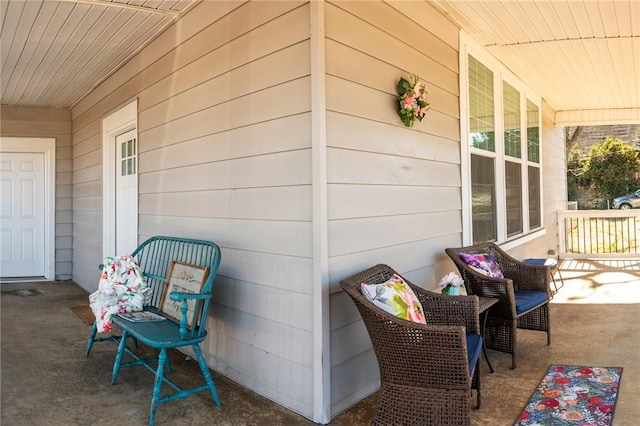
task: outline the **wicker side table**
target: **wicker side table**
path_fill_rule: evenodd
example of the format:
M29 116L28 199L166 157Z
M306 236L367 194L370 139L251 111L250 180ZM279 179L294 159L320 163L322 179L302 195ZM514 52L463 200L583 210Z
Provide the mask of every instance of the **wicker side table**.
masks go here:
M486 350L486 346L484 343L484 338L486 323L488 315L488 310L495 304L500 300L496 298L479 297L479 309L481 325L481 334L483 338L483 350L484 356L489 368L491 373L495 372L494 371L487 354Z

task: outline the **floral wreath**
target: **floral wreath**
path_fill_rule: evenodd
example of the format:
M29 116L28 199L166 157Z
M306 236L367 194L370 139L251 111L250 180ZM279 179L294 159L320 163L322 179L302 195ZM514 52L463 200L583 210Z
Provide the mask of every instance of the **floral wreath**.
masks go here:
M420 82L415 74L412 76L413 84L406 79L401 77L397 84L398 98L399 103L398 114L406 127L412 127L415 120L422 121L426 113L429 109L429 103L426 99L426 94L429 93L425 85Z

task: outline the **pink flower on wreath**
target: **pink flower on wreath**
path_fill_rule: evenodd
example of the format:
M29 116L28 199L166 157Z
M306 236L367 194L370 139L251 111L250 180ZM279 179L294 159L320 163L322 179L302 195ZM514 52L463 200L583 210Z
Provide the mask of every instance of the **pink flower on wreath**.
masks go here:
M411 110L414 102L414 100L413 96L409 96L405 98L404 97L403 106L404 108L408 110Z

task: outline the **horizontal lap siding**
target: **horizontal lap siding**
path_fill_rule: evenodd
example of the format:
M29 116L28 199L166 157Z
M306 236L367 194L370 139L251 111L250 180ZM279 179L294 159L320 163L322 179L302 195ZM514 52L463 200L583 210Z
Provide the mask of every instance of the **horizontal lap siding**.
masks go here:
M427 3L412 3L409 11L403 2L330 2L325 7L326 30L328 202L329 266L331 301L331 389L332 416L375 390L379 384L377 365L366 330L353 304L339 288L339 280L377 263L386 263L421 285L432 288L445 267L444 248L459 244L462 231L460 189L460 139L459 122L457 29ZM412 129L405 128L397 114L396 83L401 76L407 77L415 72L428 87L431 109L422 122L417 122Z
M286 2L203 2L186 15L176 26L168 30L174 37L161 36L74 108L74 200L78 206L76 241L79 261L97 264L101 255L102 152L101 120L136 97L138 101L139 167L139 241L158 234L214 240L222 248L222 262L215 282L209 329L210 335L203 347L210 366L241 384L310 418L313 406L311 289L312 267L309 16L309 4ZM88 289L97 282L92 268L82 268L74 278ZM209 23L200 18L209 15Z
M72 242L72 164L71 133L72 125L70 112L62 109L52 109L2 106L0 110L0 135L7 137L32 137L55 138L55 232L55 278L62 280L72 279L72 259L73 255Z

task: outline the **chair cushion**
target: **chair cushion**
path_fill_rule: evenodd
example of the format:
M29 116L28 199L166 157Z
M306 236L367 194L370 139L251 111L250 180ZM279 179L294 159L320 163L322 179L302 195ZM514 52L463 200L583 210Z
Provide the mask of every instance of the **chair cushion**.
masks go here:
M469 373L471 373L476 365L481 353L482 347L482 338L480 335L472 334L467 334L466 337L467 350L468 354L469 369Z
M504 278L503 274L493 254L491 253L460 253L459 255L463 262L478 272L493 278Z
M372 284L361 283L361 291L365 298L366 298L385 311L400 318L411 321L426 324L426 321L421 303L417 298L412 290L399 275L395 274L386 283Z
M542 291L521 290L514 291L515 296L516 310L516 314L520 314L529 310L547 301L548 297L546 293Z
M523 260L524 263L532 265L540 265L549 266L552 270L556 268L557 266L557 261L556 259L548 258L529 258Z

